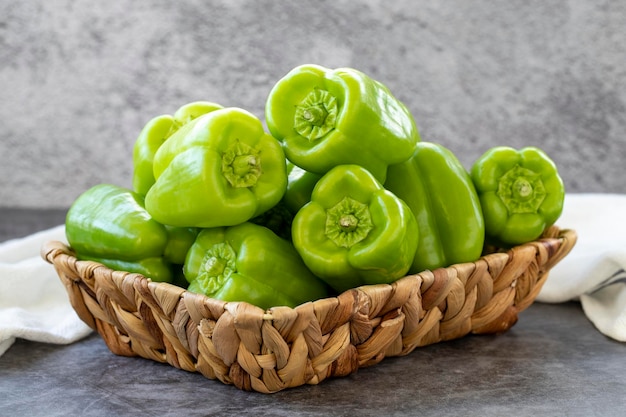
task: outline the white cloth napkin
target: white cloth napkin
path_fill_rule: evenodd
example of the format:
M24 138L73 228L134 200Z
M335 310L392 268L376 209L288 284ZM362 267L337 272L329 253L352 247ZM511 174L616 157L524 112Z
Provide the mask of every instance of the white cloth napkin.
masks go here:
M91 330L77 315L71 306L67 293L53 266L41 259L40 250L44 242L51 240L65 241L64 227L60 225L23 238L15 239L0 243L0 356L12 345L16 338L21 338L39 342L65 344L73 342L89 334Z
M607 336L619 341L626 342L626 194L567 194L563 212L557 223L560 227L575 229L578 235L577 243L569 254L553 268L537 299L540 302L555 303L573 300L579 300L586 315L599 331Z

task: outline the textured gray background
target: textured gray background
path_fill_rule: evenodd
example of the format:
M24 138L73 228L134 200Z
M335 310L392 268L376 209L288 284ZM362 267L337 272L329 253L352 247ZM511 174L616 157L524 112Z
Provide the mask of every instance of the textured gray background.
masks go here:
M0 0L0 207L67 207L83 190L102 181L130 187L133 143L144 124L158 114L171 113L182 104L202 99L245 108L263 119L264 102L274 82L296 65L312 62L330 67L352 66L385 83L413 112L424 140L439 142L453 150L467 167L489 147L540 145L558 165L569 192L626 192L626 1L581 0L423 1L225 1L121 1L107 2Z

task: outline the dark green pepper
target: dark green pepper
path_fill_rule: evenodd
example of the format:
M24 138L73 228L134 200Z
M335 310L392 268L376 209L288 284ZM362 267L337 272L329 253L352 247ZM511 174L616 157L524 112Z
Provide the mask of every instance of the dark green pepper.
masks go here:
M547 227L553 225L562 213L565 194L564 184L558 173L556 165L541 149L534 147L526 147L519 150L504 146L499 146L490 149L474 162L471 171L472 179L479 195L485 220L486 234L489 241L495 244L510 245L520 244L537 239Z
M182 264L189 248L197 235L197 230L190 228L184 229L167 227L154 220L144 208L143 197L134 191L110 184L99 184L82 193L73 203L66 216L65 229L68 242L79 258L97 261L113 269L139 273L156 281L172 281L175 264Z
M428 142L420 142L412 158L406 162L390 167L385 187L405 201L411 209L417 220L419 231L419 240L410 273L415 273L447 266L451 264L474 261L479 258L482 252L485 238L484 222L478 197L470 176L453 153L441 145Z
M215 299L227 301L244 301L265 309L275 306L285 306L294 307L302 303L326 297L328 293L325 284L317 278L308 270L291 244L263 226L247 222L235 226L206 229L202 230L189 251L184 267L184 274L189 283L188 291L204 294Z
M271 133L284 143L286 156L291 162L307 171L322 175L335 166L345 164L357 164L367 169L382 183L385 179L387 166L405 161L412 155L419 136L413 117L404 104L394 97L387 87L361 72L351 68L330 69L316 65L302 65L293 69L273 86L266 103L266 123Z
M293 244L310 270L338 292L362 285L384 283L390 283L405 275L412 263L418 240L418 229L415 219L408 206L401 200L382 186L365 168L355 165L341 165L332 169L319 180L313 191L310 202L300 209L294 219L292 227Z

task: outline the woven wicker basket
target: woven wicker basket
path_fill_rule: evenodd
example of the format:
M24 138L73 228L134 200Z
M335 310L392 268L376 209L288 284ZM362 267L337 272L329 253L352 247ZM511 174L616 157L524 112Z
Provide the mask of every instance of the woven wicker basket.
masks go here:
M390 285L372 285L349 290L337 296L303 304L295 308L276 307L266 311L246 303L224 302L188 292L179 287L164 283L154 283L140 275L111 270L95 262L77 260L70 248L60 242L48 242L42 249L42 257L53 264L68 293L71 304L81 319L100 334L111 351L117 355L139 356L203 375L241 389L269 393L306 384L318 384L327 378L349 375L359 368L376 364L386 357L406 355L418 347L461 337L470 333L480 334L504 332L516 323L518 314L533 302L553 266L570 252L576 241L576 232L551 227L542 239L502 252L488 253L479 260L404 277Z

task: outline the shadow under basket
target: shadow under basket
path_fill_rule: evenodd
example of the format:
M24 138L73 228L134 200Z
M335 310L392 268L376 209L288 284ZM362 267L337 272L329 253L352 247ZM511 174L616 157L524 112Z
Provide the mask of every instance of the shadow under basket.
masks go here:
M468 334L490 334L504 332L516 323L519 313L533 303L548 275L549 270L572 250L577 238L576 232L553 226L538 240L503 251L488 253L475 262L459 264L404 277L391 284L370 285L348 290L337 296L306 303L295 308L277 307L265 310L244 302L225 302L189 292L171 284L153 282L139 274L112 270L96 262L77 260L72 250L60 241L47 242L42 249L42 257L54 266L68 293L71 304L81 319L99 333L114 355L138 356L160 362L247 390L270 393L307 384L317 384L328 378L348 375L363 367L374 365L386 357L407 355L418 347L463 337Z

